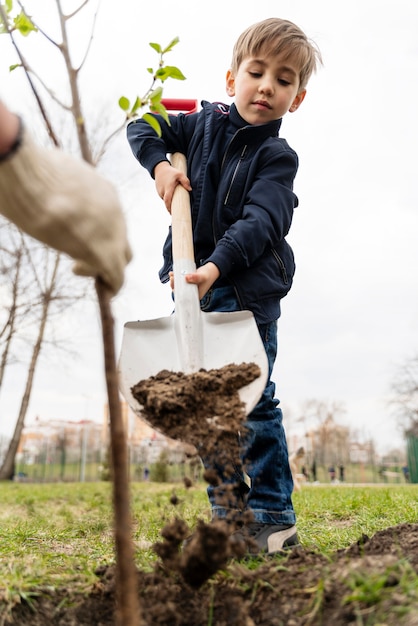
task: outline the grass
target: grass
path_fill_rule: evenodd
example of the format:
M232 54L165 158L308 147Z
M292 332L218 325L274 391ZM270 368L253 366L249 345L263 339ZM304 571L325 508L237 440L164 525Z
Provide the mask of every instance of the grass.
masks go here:
M308 548L317 549L326 554L348 546L364 534L371 536L378 531L404 522L417 523L418 517L418 485L396 485L362 486L340 485L331 487L312 486L296 493L293 499L298 517L298 533L302 544Z
M96 580L95 571L98 566L114 562L112 492L111 483L78 483L44 484L0 483L0 600L7 601L17 595L28 600L37 590L70 586L73 590L86 591ZM346 486L315 486L305 487L293 496L298 518L298 533L303 546L328 554L352 544L364 533L371 535L390 526L405 522L417 523L418 517L418 485ZM145 482L132 484L132 509L134 521L134 539L137 546L137 565L143 569L150 569L156 557L149 547L144 547L144 542L158 542L161 528L175 516L181 517L192 527L199 518L210 519L205 485L201 484L190 489L166 484ZM356 597L363 593L371 597L384 585L384 580L368 581L368 588L358 580L352 581L352 594ZM404 575L411 585L411 573L405 569ZM178 503L172 504L174 488Z

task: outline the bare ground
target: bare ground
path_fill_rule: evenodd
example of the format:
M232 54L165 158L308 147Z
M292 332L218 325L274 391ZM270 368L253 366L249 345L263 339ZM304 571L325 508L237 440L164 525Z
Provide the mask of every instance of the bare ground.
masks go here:
M317 553L298 548L286 555L260 559L249 567L245 562L233 561L199 586L188 584L180 571L167 568L160 559L151 573L138 571L138 589L143 615L141 626L285 626L335 626L376 624L390 626L418 626L418 606L417 587L408 597L406 581L409 575L418 575L418 524L404 524L376 533L371 539L365 536L347 549L339 551L329 558ZM34 601L34 609L23 603L14 608L10 623L21 626L110 626L115 624L115 584L113 567L103 567L97 571L98 582L87 596L76 596L68 589L45 592ZM363 585L358 587L357 598L350 584L353 580L369 582L369 591L365 594Z

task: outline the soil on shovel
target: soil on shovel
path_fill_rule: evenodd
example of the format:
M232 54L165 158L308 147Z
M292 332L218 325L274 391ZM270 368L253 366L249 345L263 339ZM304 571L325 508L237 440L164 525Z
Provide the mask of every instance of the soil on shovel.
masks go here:
M143 416L152 427L169 437L193 445L200 450L204 449L207 454L216 448L222 436L222 448L233 445L237 433L242 430L245 417L245 408L239 396L239 390L260 376L260 368L255 363L243 363L239 365L229 364L219 369L201 370L191 374L163 370L156 375L139 382L131 388L132 394L142 407ZM239 450L235 449L231 453L237 455ZM226 434L234 434L228 438Z
M207 523L200 520L192 531L179 516L161 530L161 540L152 547L158 556L151 572L138 570L138 591L142 613L141 626L306 626L344 626L348 625L418 626L418 597L416 587L407 595L398 591L398 585L411 571L418 575L418 524L402 524L377 533L371 538L364 535L353 545L328 557L302 547L270 557L259 556L245 561L246 544L230 533L239 527L234 519ZM253 366L230 366L221 370L203 371L188 376L162 371L156 376L135 386L132 391L144 409L145 417L155 428L174 438L192 444L209 455L226 449L226 457L235 463L238 456L237 432L242 431L245 412L238 395L238 390L259 375ZM76 595L69 589L50 590L31 598L31 605L22 602L14 608L9 620L1 623L23 626L115 626L115 566L103 566L96 571L97 582L87 596ZM376 608L370 600L373 589L367 594L354 593L353 582L357 579L374 581L385 580L380 609L390 620L381 620L375 612ZM215 470L205 472L205 481L218 488L220 481ZM221 498L230 503L234 496L233 485L229 491L223 487ZM184 486L192 486L189 478ZM244 513L240 523L246 522Z

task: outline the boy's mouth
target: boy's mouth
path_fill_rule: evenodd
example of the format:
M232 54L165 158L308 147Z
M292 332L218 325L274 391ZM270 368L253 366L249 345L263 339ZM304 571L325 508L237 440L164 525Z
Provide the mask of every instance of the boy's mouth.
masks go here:
M253 104L258 107L262 109L271 109L271 107L269 103L265 101L261 100L258 100L253 103Z

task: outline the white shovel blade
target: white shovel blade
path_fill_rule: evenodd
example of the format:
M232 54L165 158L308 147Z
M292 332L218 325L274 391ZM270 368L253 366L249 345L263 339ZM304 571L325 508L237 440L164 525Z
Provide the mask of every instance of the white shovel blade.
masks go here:
M203 352L203 362L202 366L205 370L218 369L230 364L255 363L260 367L261 375L248 385L239 390L240 399L245 405L246 414L250 413L262 395L268 378L268 363L266 354L252 313L248 311L201 313L201 321ZM176 339L175 313L169 317L125 323L119 365L119 383L121 392L128 404L135 413L140 414L142 408L131 392L131 388L139 382L157 374L164 369L175 372L181 372L180 353Z

